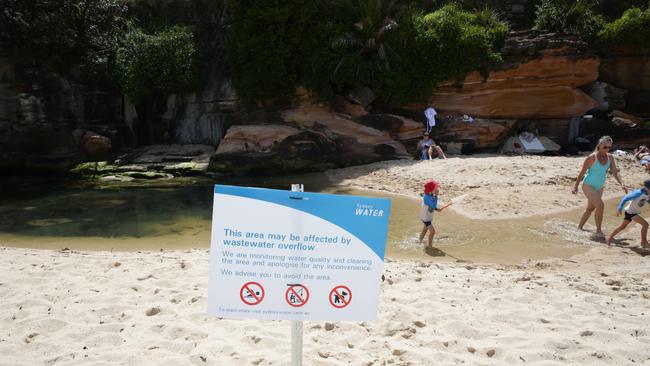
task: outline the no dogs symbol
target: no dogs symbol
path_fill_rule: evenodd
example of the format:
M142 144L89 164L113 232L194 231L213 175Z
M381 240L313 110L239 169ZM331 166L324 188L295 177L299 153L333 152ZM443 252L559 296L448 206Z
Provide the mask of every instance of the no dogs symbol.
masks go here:
M285 294L285 299L290 306L295 307L300 307L306 304L309 298L309 293L308 289L304 286L299 284L294 284L289 286Z
M351 301L352 297L352 293L350 289L346 286L341 285L332 289L329 295L330 304L336 308L343 308L349 305Z
M255 282L248 282L241 287L240 293L240 297L243 302L248 305L255 305L260 304L264 297L264 289L259 283Z

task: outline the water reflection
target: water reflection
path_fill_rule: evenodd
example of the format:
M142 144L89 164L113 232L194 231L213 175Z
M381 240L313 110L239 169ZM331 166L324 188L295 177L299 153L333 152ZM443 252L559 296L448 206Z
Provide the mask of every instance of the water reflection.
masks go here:
M23 201L5 203L0 208L0 232L32 236L75 236L98 237L129 237L138 238L146 236L156 236L169 234L178 230L175 223L189 219L207 223L211 218L210 204L212 196L212 186L192 186L163 189L88 190L80 191L57 191Z
M131 250L145 250L203 248L209 248L213 192L213 181L168 187L116 187L91 188L49 187L23 194L16 193L0 198L0 245L56 249ZM386 256L397 258L417 258L506 263L516 263L524 259L537 259L549 257L567 257L584 251L590 245L594 245L586 233L576 231L571 214L511 220L470 220L450 210L435 214L434 221L437 232L434 242L435 250L426 251L417 239L422 224L419 220L420 200L409 197L331 186L323 174L298 175L236 181L223 181L218 183L284 189L288 189L291 183L304 183L307 191L391 198L392 203Z

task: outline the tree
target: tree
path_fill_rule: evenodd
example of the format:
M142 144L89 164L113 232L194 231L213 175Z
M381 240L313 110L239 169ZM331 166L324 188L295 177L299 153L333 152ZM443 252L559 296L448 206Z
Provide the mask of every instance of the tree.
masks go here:
M378 78L377 74L391 69L388 55L389 49L384 39L387 33L397 28L398 24L392 17L395 4L395 0L358 0L354 2L350 0L342 0L337 3L343 14L348 14L353 20L349 30L334 40L333 47L342 49L345 53L337 65L334 71L335 76L347 61L352 64L351 68L357 76L364 74L368 75L370 84L376 84Z
M239 97L247 104L262 102L282 103L290 101L294 97L296 87L303 86L318 93L327 95L330 89L330 66L336 63L335 55L330 48L331 40L335 34L328 0L228 0L226 3L232 19L232 27L226 45L226 56L233 78L233 83Z
M134 102L141 127L136 133L140 143L165 142L165 133L151 124L157 110L162 104L163 99L170 94L184 91L194 84L194 60L195 50L192 33L182 26L173 26L152 34L145 33L142 29L130 24L120 41L116 51L114 75L123 92Z
M108 64L121 24L121 20L127 9L123 0L0 0L0 42L3 46L3 52L18 60L37 61L47 63L60 71L66 71L72 64L83 63L94 66L104 67Z

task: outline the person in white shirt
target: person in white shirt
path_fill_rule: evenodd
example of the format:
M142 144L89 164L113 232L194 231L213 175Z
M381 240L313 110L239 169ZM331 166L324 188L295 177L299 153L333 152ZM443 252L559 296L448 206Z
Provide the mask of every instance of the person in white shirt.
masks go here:
M425 109L424 113L426 118L427 118L426 129L427 133L431 133L432 129L436 124L435 117L437 114L436 110L432 107L429 107Z
M650 244L647 239L647 234L649 225L647 221L642 217L640 215L642 207L648 202L650 194L650 178L644 182L643 187L628 194L623 197L617 209L617 216L620 216L624 208L624 219L620 226L615 229L607 238L607 244L610 245L615 236L627 227L630 222L634 221L642 226L641 233L641 246L645 248L650 248Z

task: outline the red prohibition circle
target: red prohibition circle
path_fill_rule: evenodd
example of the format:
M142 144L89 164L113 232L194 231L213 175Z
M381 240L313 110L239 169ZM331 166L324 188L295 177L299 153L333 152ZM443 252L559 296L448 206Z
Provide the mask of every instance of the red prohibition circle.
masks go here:
M294 285L288 287L285 293L285 299L288 304L293 307L301 307L305 305L308 301L309 299L309 291L306 286L300 285ZM290 295L292 294L300 300L300 303L294 304L290 301ZM303 299L298 293L297 293L296 288L300 288L304 289L305 295Z
M341 285L334 287L330 292L329 297L329 301L332 306L336 308L342 308L347 307L350 303L352 299L352 293L350 289L346 286ZM344 296L338 291L340 290L346 290L349 295L348 301L344 300ZM338 296L340 300L338 300L344 303L342 304L335 304L335 301L333 301L333 296Z
M261 303L264 298L265 292L264 294L264 289L260 283L254 282L247 282L241 287L240 292L240 299L247 305L253 306ZM261 294L256 294L254 290L250 288L251 284L259 287ZM249 294L254 300L248 300L244 297L244 293L245 289Z

